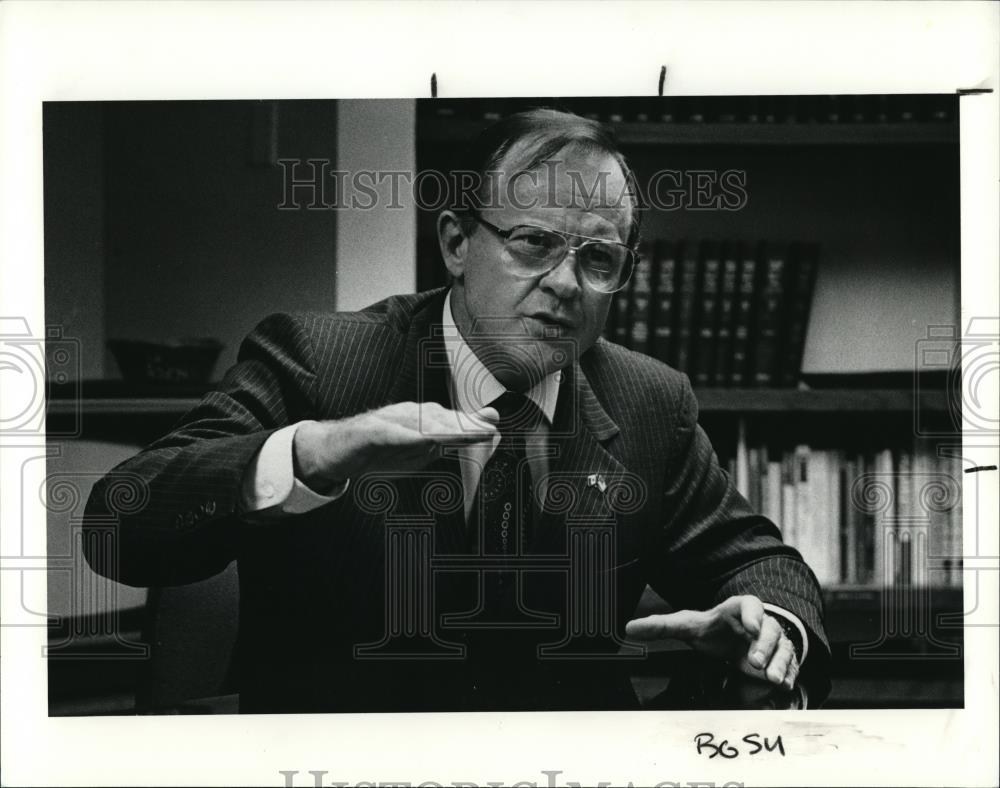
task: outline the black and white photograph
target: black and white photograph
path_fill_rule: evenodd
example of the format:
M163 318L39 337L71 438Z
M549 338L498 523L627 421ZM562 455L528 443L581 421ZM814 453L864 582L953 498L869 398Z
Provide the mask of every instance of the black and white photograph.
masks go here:
M246 80L239 90L190 86L163 94L49 90L32 102L36 229L4 252L5 283L19 247L37 258L30 310L3 286L4 633L33 638L34 723L101 735L159 736L170 752L196 738L191 757L150 770L102 755L80 783L337 785L372 784L573 784L988 784L996 747L969 740L971 761L950 775L903 766L910 748L933 761L930 740L961 753L959 730L996 731L997 379L1000 366L997 253L996 57L981 59L977 82L771 78L676 82L672 57L647 54L639 87L567 77L504 89L492 62L487 86L453 89L447 64L417 69L398 90L324 87ZM553 15L510 17L511 4L491 4L504 19L493 56L516 59L543 43L592 62L602 51L550 28ZM951 19L938 4L890 4L959 31L979 14L999 36L997 8L971 2ZM785 6L801 22L808 3L705 4L717 13ZM332 4L289 4L300 24L311 7L337 20ZM217 4L191 4L206 11L206 31L230 16ZM276 4L231 4L259 16L259 35ZM695 6L678 2L663 13L694 25ZM46 784L45 773L23 765L14 784ZM587 16L611 4L557 4ZM433 5L441 25L461 3ZM837 4L812 4L825 19Z

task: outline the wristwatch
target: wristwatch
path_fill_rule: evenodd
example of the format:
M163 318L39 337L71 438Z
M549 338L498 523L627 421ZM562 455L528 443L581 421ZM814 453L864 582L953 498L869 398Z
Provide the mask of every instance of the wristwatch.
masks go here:
M790 621L782 616L767 612L766 614L778 622L787 638L791 641L795 650L795 656L801 667L803 650L804 646L800 630Z

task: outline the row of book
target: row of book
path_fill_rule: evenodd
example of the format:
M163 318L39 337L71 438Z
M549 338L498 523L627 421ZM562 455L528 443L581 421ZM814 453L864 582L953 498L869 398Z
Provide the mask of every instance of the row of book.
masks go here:
M699 96L623 98L479 99L434 99L421 102L421 110L442 118L491 121L512 113L540 105L553 106L599 121L613 123L867 123L948 122L955 120L957 104L954 96L905 94L883 95L855 95L736 96Z
M704 387L791 387L799 380L818 263L818 245L809 243L781 244L703 241L698 243L661 240L641 245L637 265L628 287L616 293L605 329L606 338L631 349L650 355L689 375L694 385Z
M778 526L786 543L798 549L822 586L859 585L876 588L892 586L929 587L960 587L962 583L961 471L957 458L936 456L928 447L886 448L870 452L815 448L803 444L776 454L761 446L748 448L742 440L728 466L737 487L752 506Z

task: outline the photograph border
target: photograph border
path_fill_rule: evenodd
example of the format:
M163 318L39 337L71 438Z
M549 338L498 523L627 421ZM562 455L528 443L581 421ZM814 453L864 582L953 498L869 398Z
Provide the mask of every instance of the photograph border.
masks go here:
M998 303L998 6L986 3L555 3L530 6L531 29L546 30L546 51L534 57L509 43L524 36L530 7L519 3L151 3L0 3L0 260L3 266L0 317L22 317L35 333L44 325L41 102L152 99L426 97L435 73L439 96L542 95L656 95L661 66L666 66L665 95L892 93L961 92L962 334L1000 315ZM668 784L869 785L992 784L997 770L998 549L996 484L978 483L979 499L966 498L965 555L977 557L969 568L984 603L965 632L965 710L753 712L655 712L272 715L193 717L49 718L46 699L45 626L16 626L16 607L25 599L45 610L45 511L41 501L18 500L20 454L45 452L44 434L0 436L2 522L38 522L40 533L25 534L19 555L0 549L3 614L0 628L3 784L313 785L312 770L324 786L338 784ZM786 752L727 760L696 753L694 737L707 730L736 741L748 733L783 737ZM962 458L977 467L997 466L997 437L965 433ZM578 57L601 34L601 58ZM995 378L978 396L986 403L998 401Z

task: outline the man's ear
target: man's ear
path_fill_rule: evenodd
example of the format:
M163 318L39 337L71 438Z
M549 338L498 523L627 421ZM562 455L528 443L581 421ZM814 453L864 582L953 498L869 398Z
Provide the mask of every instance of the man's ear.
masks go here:
M446 267L454 279L461 279L464 274L468 249L469 240L462 223L458 216L453 211L445 210L438 216L437 227L440 250Z

